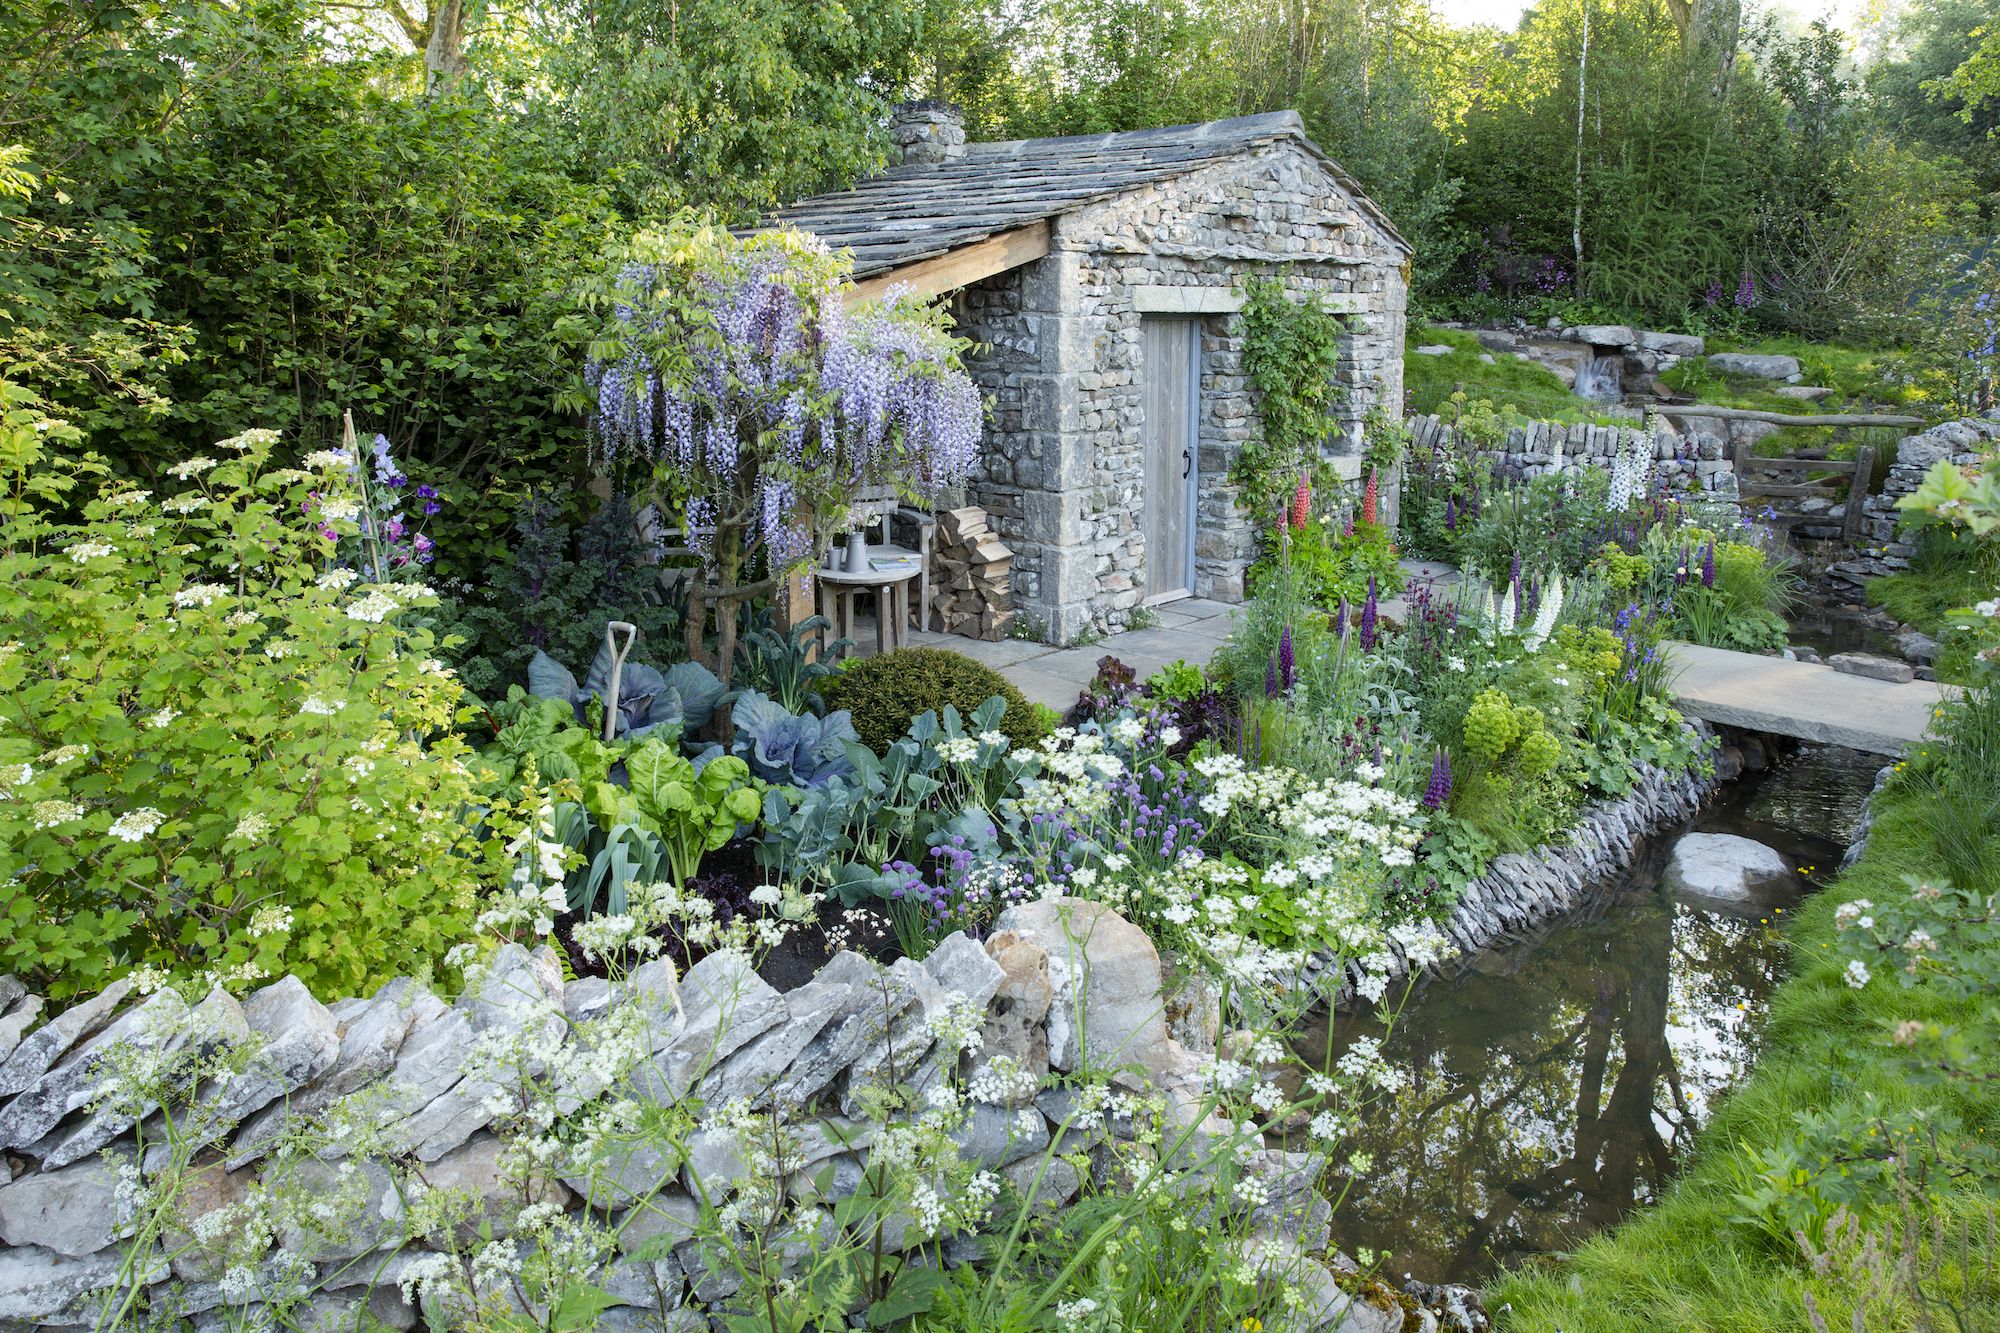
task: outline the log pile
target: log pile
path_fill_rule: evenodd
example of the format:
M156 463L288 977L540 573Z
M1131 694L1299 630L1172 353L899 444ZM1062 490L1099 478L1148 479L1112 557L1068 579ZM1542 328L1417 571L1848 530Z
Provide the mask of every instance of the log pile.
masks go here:
M941 512L938 518L929 617L931 629L991 641L1008 637L1015 619L1011 578L1012 551L997 537L983 508L971 506Z

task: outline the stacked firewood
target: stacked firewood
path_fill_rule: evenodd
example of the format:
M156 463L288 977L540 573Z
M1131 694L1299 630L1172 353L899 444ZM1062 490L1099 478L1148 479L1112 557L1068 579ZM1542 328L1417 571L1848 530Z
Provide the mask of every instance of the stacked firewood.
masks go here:
M976 505L944 511L938 517L929 618L932 629L992 641L1008 637L1014 621L1011 574L1012 553L993 531L986 511Z

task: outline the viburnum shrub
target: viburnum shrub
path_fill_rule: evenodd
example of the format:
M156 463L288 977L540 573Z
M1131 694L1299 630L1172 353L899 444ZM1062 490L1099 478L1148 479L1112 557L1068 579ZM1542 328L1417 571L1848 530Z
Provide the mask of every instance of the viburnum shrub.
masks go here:
M122 975L240 987L289 971L323 995L350 994L393 972L418 972L470 932L481 865L468 815L477 799L453 725L461 688L432 657L428 633L398 628L401 612L436 600L416 582L367 582L334 561L358 531L352 458L331 450L309 456L305 469L268 467L276 433L252 430L169 469L187 488L160 496L110 477L100 461L73 453L74 436L14 389L0 404L0 824L0 965L58 997L94 990Z

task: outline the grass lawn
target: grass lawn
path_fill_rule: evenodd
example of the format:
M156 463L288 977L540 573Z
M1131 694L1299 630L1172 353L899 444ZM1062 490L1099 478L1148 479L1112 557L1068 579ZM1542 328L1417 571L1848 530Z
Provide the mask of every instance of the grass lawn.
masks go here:
M1714 371L1703 358L1686 360L1659 376L1667 387L1707 404L1800 415L1905 410L1909 390L1890 381L1885 355L1879 351L1812 343L1792 336L1740 342L1712 338L1709 350L1789 355L1799 359L1803 384L1829 388L1834 392L1817 402L1802 401L1774 392L1778 385L1761 378ZM1850 457L1855 444L1870 443L1877 449L1878 473L1887 471L1890 447L1907 432L1897 428L1855 428L1845 429L1787 426L1758 442L1756 452L1763 456L1783 456L1803 448L1827 446L1834 457Z
M1480 360L1485 350L1471 332L1426 326L1411 331L1404 356L1404 383L1410 413L1428 414L1447 409L1449 396L1461 386L1471 400L1485 399L1501 410L1511 408L1524 418L1605 424L1632 424L1598 412L1571 392L1555 374L1542 365L1504 353L1491 353L1491 362ZM1418 355L1415 348L1427 345L1450 345L1454 350L1447 356Z
M1989 1143L2000 1128L2000 1084L1924 1086L1912 1082L1900 1052L1881 1043L1884 1024L1914 1018L1961 1026L1975 1016L1976 1004L1899 987L1887 976L1858 991L1847 984L1836 948L1835 907L1858 897L1882 903L1906 892L1903 875L1936 875L1940 861L1921 798L1898 785L1878 798L1875 835L1862 862L1801 908L1788 929L1794 973L1774 995L1763 1057L1750 1078L1723 1103L1697 1143L1697 1152L1664 1200L1562 1259L1510 1276L1487 1295L1499 1328L1547 1333L1757 1333L1808 1329L1805 1296L1810 1293L1832 1329L1852 1328L1855 1295L1866 1287L1848 1274L1814 1276L1795 1249L1737 1218L1748 1211L1738 1198L1753 1176L1752 1153L1781 1157L1799 1141L1799 1116L1832 1114L1855 1120L1947 1107L1976 1139ZM1982 1237L1996 1199L1988 1192L1935 1179L1927 1187L1950 1222L1970 1222ZM1986 1287L1973 1327L1987 1328L2000 1305L1999 1277L1981 1262L1973 1265ZM1865 1319L1871 1333L1916 1327L1906 1308L1900 1317L1876 1308ZM1949 1261L1935 1287L1961 1285Z

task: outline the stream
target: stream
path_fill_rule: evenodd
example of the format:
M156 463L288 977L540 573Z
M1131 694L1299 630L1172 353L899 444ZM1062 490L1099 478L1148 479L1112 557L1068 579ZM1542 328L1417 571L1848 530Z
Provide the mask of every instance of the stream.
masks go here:
M1651 840L1630 872L1531 940L1463 960L1456 975L1435 977L1408 997L1385 1049L1391 1064L1411 1072L1410 1086L1382 1102L1349 1145L1372 1158L1335 1213L1335 1237L1347 1252L1374 1251L1388 1277L1477 1284L1533 1255L1566 1249L1660 1195L1709 1110L1755 1063L1769 994L1785 974L1782 916L1735 918L1676 903L1658 887L1676 828ZM1860 819L1880 758L1834 747L1807 746L1719 791L1690 828L1738 834L1775 846L1800 868L1796 899L1832 877ZM1377 1013L1340 1013L1301 1034L1297 1049L1321 1062L1357 1035L1382 1033Z

